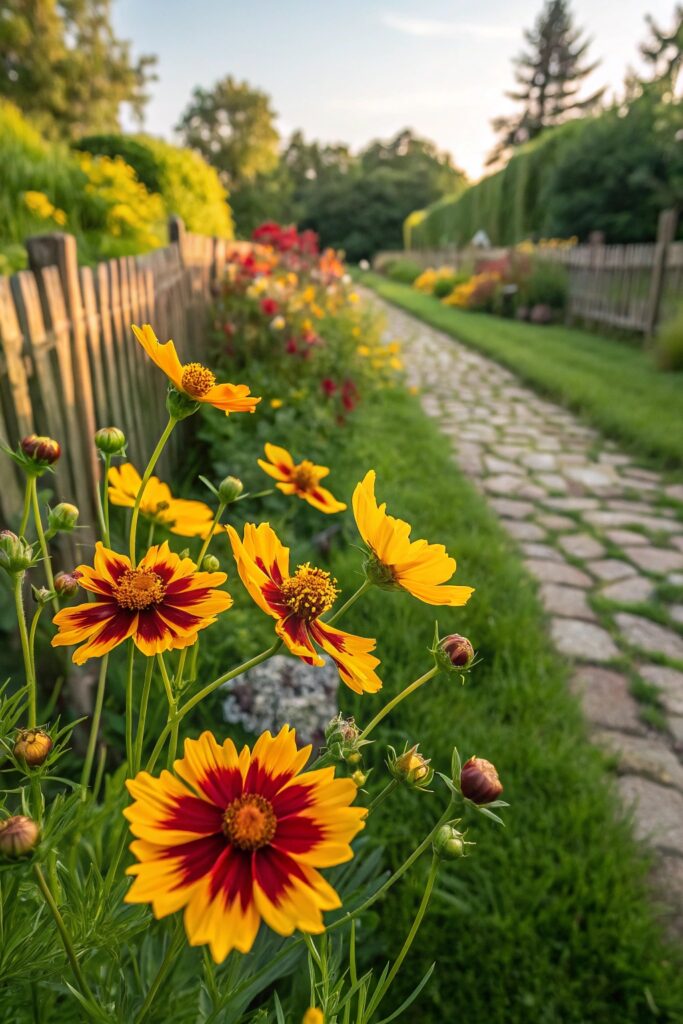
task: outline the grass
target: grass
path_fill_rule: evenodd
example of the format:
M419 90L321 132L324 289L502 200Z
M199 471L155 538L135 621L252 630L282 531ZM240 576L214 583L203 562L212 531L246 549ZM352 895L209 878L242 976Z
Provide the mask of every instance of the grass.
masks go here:
M601 756L588 744L581 713L567 690L564 665L550 650L541 609L516 554L484 503L452 464L445 442L411 398L385 392L386 397L362 411L353 443L338 448L333 477L339 493L347 495L368 466L377 468L379 496L393 513L412 521L417 535L444 542L459 560L456 581L478 588L467 609L433 609L401 595L375 591L349 613L345 627L378 636L385 688L382 697L356 699L342 687L341 706L365 722L382 701L424 670L435 617L438 613L441 634L456 630L471 637L482 659L463 689L455 679L441 677L401 707L374 748L374 787L380 787L385 743L418 742L439 770L447 771L453 743L464 757L475 753L493 760L500 770L510 804L505 831L473 814L465 820L477 845L472 858L444 866L435 900L401 984L405 994L434 960L439 965L415 1012L423 1024L454 1019L466 1012L469 1024L583 1024L648 1021L675 1020L683 1018L683 983L661 938L646 892L646 862L620 812ZM387 860L397 864L438 815L444 799L441 794L397 794L380 810ZM379 933L368 938L369 945L383 943L382 956L396 952L419 899L421 878L403 884L381 909ZM331 563L335 574L349 590L359 567L353 528L346 523L348 545L338 547Z
M664 373L656 369L649 353L639 348L586 331L560 326L537 326L480 313L472 313L443 306L440 302L409 287L368 272L359 278L381 296L462 342L479 350L508 367L538 390L560 401L637 455L650 459L663 467L681 468L683 464L683 373Z

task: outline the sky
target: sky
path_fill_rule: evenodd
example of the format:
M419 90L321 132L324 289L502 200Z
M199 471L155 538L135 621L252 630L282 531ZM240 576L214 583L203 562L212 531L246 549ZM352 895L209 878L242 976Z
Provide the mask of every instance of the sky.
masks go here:
M308 139L350 143L355 150L375 138L387 138L408 126L448 151L473 180L480 176L495 139L490 120L515 108L503 93L513 86L511 59L523 45L523 29L532 26L543 0L435 0L415 6L413 0L250 0L114 0L113 11L117 34L132 41L134 54L157 53L159 80L151 86L152 98L146 111L145 130L172 140L174 127L196 84L208 88L219 78L231 73L270 94L282 136L300 127ZM637 46L645 35L645 13L667 26L672 22L673 0L570 0L576 22L593 38L590 55L602 63L586 82L586 90L606 85L610 94L620 91L627 67L641 68Z

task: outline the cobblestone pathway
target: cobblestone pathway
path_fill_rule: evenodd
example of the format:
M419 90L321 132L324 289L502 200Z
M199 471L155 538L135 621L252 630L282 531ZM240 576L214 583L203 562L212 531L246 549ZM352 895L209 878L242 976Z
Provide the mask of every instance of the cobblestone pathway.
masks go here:
M452 439L456 461L481 490L522 553L528 571L536 580L555 646L572 664L572 687L582 703L595 742L614 755L622 798L633 809L636 834L651 841L657 852L656 882L674 910L673 923L683 935L683 714L683 519L683 484L668 485L564 409L536 395L507 370L399 310L386 305L389 336L403 341L409 383L420 387L425 412L438 420L445 435Z

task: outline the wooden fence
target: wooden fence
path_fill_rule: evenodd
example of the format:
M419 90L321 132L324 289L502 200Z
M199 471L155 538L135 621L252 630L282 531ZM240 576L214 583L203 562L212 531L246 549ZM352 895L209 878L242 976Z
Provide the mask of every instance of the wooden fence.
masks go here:
M567 271L568 281L567 319L580 320L584 323L630 331L651 337L659 325L671 316L683 298L683 242L674 241L677 222L676 211L666 210L660 216L656 243L627 245L605 245L597 232L589 244L568 248L548 248L536 250L539 257L564 265ZM411 259L423 267L445 265L453 266L456 270L474 268L487 260L497 260L514 250L493 249L489 250L448 248L439 250L417 250L378 253L372 266L380 271L392 259Z
M55 475L43 481L55 491L54 502L62 500L77 503L85 531L77 531L65 559L92 543L92 526L96 521L96 490L101 471L92 440L97 428L117 424L127 433L130 460L142 468L167 421L164 379L132 335L130 324L150 322L161 340L173 338L183 359L202 361L206 340L206 317L212 281L222 276L229 247L237 244L186 233L180 220L171 217L169 246L143 255L108 260L93 267L78 267L75 238L59 232L27 240L30 269L0 279L0 436L12 449L28 432L46 434L60 440L64 453ZM23 498L23 480L10 459L3 456L0 462L0 509L4 526L17 525Z

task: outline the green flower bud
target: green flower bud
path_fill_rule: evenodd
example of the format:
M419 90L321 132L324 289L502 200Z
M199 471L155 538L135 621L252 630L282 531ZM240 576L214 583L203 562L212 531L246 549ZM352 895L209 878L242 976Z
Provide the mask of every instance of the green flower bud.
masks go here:
M77 524L79 513L78 508L72 504L63 502L48 511L48 528L53 534L57 532L71 532Z
M0 821L0 854L12 858L21 856L28 853L37 845L40 835L39 827L32 819L22 815L16 815Z
M0 534L0 566L10 575L15 575L31 567L34 563L33 551L32 546L9 530L2 530Z
M213 573L220 570L220 561L215 555L207 554L202 560L200 567L200 570Z
M452 825L446 824L441 827L436 834L433 841L433 849L435 854L442 859L458 859L465 856L465 846L470 844L466 844L464 838L464 834L460 832Z
M169 414L174 420L182 420L194 414L199 408L200 403L194 400L187 395L177 390L171 385L169 385L166 401L166 407Z
M237 499L242 493L244 489L242 481L237 478L232 476L228 476L218 485L218 493L219 499L223 504L228 505Z
M418 750L418 744L405 751L398 757L393 749L389 747L390 755L387 764L390 773L394 779L407 785L412 788L424 788L431 782L434 773L430 766L430 761L423 756Z
M364 786L367 780L367 775L360 770L356 770L351 776L352 780L359 789Z
M112 426L99 429L94 436L95 445L100 452L107 455L123 454L126 446L126 438L122 430Z

